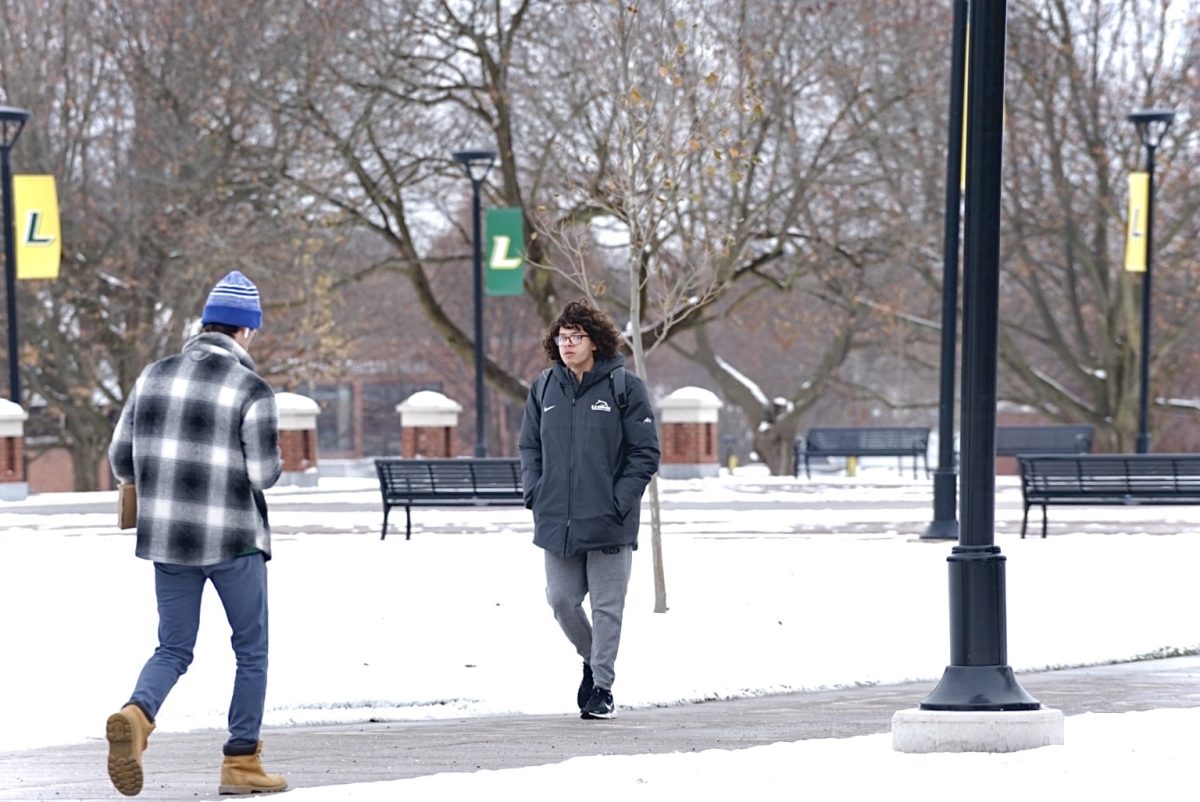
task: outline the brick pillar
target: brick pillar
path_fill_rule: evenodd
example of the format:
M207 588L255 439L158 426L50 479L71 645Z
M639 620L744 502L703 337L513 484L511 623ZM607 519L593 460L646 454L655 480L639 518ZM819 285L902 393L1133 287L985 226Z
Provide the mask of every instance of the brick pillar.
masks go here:
M709 391L698 387L683 387L660 401L661 442L662 452L659 474L664 479L711 477L719 476L718 425L718 414L721 404L719 398Z
M18 405L6 399L0 399L0 501L19 501L28 497L29 489L25 469L23 426L29 415Z
M396 411L401 415L401 455L406 458L449 458L459 456L457 429L458 417L464 407L442 394L432 391L419 391L397 406Z
M279 414L279 442L284 470L277 485L311 487L318 485L319 476L318 459L317 420L320 411L319 406L313 399L294 393L280 392L275 395Z

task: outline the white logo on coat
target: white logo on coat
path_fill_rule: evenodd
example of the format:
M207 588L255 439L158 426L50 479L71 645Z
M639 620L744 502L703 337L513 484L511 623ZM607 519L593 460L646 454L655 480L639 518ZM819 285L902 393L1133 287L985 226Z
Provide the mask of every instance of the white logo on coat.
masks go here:
M611 407L605 400L598 400L590 406L592 411L611 412Z

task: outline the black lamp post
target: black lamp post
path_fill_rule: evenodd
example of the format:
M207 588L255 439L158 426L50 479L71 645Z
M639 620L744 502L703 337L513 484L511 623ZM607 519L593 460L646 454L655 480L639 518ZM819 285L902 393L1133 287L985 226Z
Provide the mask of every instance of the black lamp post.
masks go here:
M966 198L964 285L962 419L962 476L961 535L949 558L951 660L937 686L919 707L926 711L1031 711L1042 706L1019 685L1007 660L1005 578L1005 558L994 543L995 493L995 435L997 364L1006 0L970 3L970 93L968 109L968 182Z
M1131 112L1126 118L1134 124L1140 139L1146 150L1148 182L1146 218L1145 269L1143 276L1141 307L1140 393L1138 431L1136 442L1136 452L1140 454L1149 453L1148 419L1152 277L1154 186L1155 154L1175 116L1173 111L1161 109L1147 109Z
M939 408L939 450L938 465L934 475L933 496L934 519L921 537L927 540L956 540L960 536L957 517L957 472L954 462L953 434L954 430L955 368L958 289L958 263L961 193L961 168L965 55L967 23L967 0L954 0L949 113L946 164L946 181L943 247L943 268Z
M473 257L474 279L474 331L476 436L475 457L486 457L484 363L482 246L480 188L493 165L497 155L495 151L483 150L453 151L452 157L462 165L472 185L473 203Z
M5 245L5 274L8 345L9 388L12 402L21 405L21 392L19 376L17 312L16 295L16 273L13 210L12 177L10 159L11 148L15 145L25 124L30 117L30 112L19 108L0 106L0 184L2 188L2 209L0 215Z

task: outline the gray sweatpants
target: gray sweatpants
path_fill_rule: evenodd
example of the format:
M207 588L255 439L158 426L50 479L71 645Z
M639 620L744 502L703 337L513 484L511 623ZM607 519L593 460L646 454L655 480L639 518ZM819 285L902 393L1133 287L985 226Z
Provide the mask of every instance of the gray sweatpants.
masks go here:
M631 571L633 549L624 545L611 555L597 550L577 557L563 558L546 551L545 558L547 584L546 595L557 621L581 658L591 666L595 686L611 690L615 677L614 667L620 640L624 606ZM582 606L585 595L590 597L591 621Z

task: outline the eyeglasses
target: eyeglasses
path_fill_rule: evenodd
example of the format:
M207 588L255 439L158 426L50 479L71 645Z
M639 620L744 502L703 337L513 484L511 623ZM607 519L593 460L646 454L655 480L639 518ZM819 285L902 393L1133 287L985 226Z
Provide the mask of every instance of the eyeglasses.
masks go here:
M555 338L555 342L559 347L567 344L576 345L576 346L582 343L583 339L587 338L588 334L578 334L562 335L557 335Z

